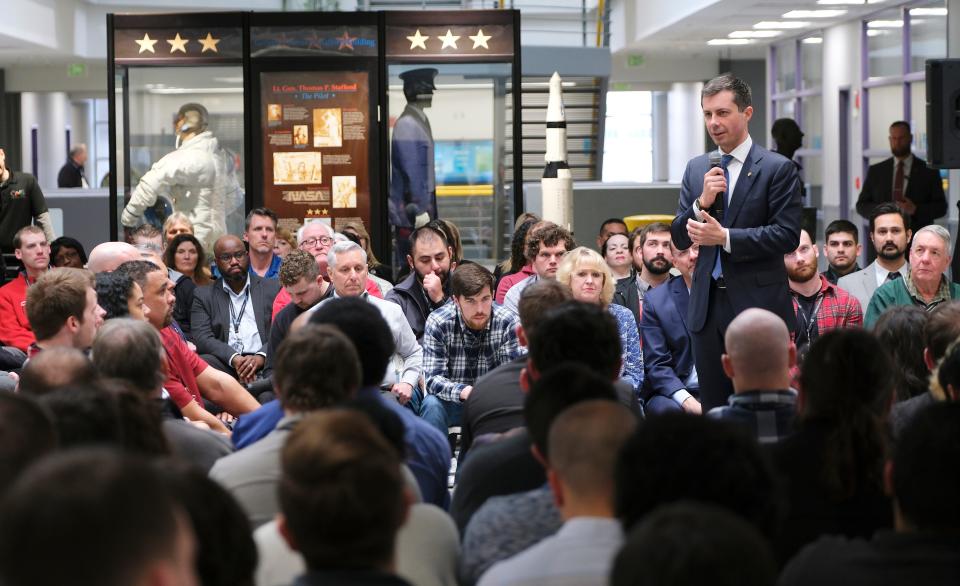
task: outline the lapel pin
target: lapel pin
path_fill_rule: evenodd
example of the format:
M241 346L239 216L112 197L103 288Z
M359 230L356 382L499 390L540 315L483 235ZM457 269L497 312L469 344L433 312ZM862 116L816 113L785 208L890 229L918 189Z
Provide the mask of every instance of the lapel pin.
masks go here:
M752 175L752 171L748 171L747 177L751 177Z

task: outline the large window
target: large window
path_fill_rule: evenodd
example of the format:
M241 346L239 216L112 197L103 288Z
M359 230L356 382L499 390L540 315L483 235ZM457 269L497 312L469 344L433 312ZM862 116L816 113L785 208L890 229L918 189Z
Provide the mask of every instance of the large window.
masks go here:
M889 157L888 129L891 123L898 120L910 122L914 136L913 150L919 157L924 157L927 144L925 104L925 61L946 56L947 10L944 0L917 3L881 11L863 21L864 56L867 67L863 74L863 124L864 146L862 165L864 174L868 165Z
M651 182L653 178L652 100L652 91L609 91L607 97L602 178L603 182Z
M804 37L794 38L771 46L771 110L773 119L788 118L795 120L805 135L802 146L793 156L802 166L801 176L805 187L806 198L803 205L818 207L822 205L822 137L823 133L822 112L822 38L818 32ZM777 147L771 137L768 142L771 147Z

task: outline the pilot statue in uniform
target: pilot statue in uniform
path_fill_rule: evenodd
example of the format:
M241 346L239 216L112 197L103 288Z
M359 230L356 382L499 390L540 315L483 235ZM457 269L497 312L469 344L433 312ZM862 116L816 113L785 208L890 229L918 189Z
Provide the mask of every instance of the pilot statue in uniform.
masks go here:
M391 144L392 173L390 180L389 205L390 221L396 232L397 255L400 263L405 264L405 258L409 248L408 237L412 230L427 223L437 217L434 153L434 141L430 123L423 110L431 106L435 87L434 80L439 71L433 68L419 68L400 73L407 104L394 126Z
M227 232L227 215L234 215L243 204L244 197L237 179L231 155L221 147L208 127L209 116L205 106L195 103L187 103L179 109L174 124L177 143L176 149L162 157L143 176L121 214L121 224L130 229L144 222L144 215L160 201L168 198L174 210L185 213L194 225L194 234L206 250L212 253L214 242Z

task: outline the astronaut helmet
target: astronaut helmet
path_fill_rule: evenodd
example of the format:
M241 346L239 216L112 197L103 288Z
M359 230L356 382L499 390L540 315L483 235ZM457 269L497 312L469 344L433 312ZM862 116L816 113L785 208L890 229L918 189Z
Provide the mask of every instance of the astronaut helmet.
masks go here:
M207 129L209 118L208 110L202 105L198 103L187 103L180 107L174 122L175 130L179 140L183 140L190 136L201 132Z

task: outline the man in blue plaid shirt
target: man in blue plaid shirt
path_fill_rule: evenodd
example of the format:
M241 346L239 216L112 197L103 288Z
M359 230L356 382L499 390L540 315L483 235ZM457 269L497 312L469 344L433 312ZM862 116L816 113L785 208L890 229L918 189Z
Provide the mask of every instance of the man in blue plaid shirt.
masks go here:
M458 267L451 275L451 301L431 313L427 320L422 342L423 352L423 366L427 395L418 402L415 394L413 408L422 417L446 434L450 426L460 425L462 405L472 391L475 380L500 365L516 358L521 354L516 332L519 320L514 313L493 303L494 278L490 272L478 264L467 263Z

